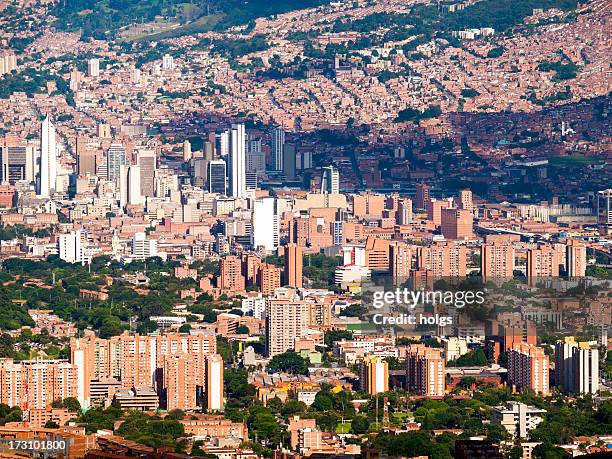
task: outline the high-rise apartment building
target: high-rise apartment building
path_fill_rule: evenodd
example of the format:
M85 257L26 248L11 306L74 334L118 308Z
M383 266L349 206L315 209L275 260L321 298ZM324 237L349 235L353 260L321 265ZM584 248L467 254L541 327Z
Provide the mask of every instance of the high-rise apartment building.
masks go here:
M401 281L406 279L410 276L410 272L412 268L412 247L406 243L398 242L392 242L389 247L389 254L390 272L394 281Z
M218 286L219 288L235 293L245 291L245 279L242 273L242 266L241 259L236 256L226 256L220 260L220 274L218 278L219 285Z
M430 348L422 344L412 344L408 346L406 360L406 369L407 387L410 392L420 395L429 396L444 396L445 392L445 361L441 354L441 349L434 348Z
M528 249L527 254L527 258L526 275L531 284L532 283L539 278L545 278L558 277L561 263L559 252L552 247L547 245L541 245L536 248Z
M242 124L235 124L231 126L230 137L230 196L237 198L244 198L246 194L246 141L245 126Z
M413 202L410 198L405 198L400 200L398 204L397 217L397 223L401 225L407 225L413 223L414 218L413 217Z
M302 288L303 282L302 272L303 262L303 253L302 248L299 244L290 243L285 247L284 266L284 285L291 286L297 288Z
M472 191L468 189L463 189L459 191L458 208L467 210L471 213L474 207L473 204L473 198Z
M388 362L383 357L377 356L365 356L360 366L360 379L361 389L371 395L372 395L389 391L389 373Z
M206 370L205 379L206 383L205 398L205 408L209 411L219 411L223 409L224 405L224 367L222 358L219 354L211 355L206 357Z
M136 232L133 236L131 245L132 251L132 257L134 260L143 261L149 258L158 256L157 240L148 238L146 232Z
M494 279L512 279L515 265L515 253L513 244L509 241L495 240L491 242L485 241L481 247L481 275L484 281Z
M437 200L433 199L427 202L427 216L428 220L432 221L436 226L440 226L442 221L442 210L450 207L450 202L447 200Z
M445 243L435 243L428 247L417 247L417 266L419 270L426 270L431 272L433 278L454 277L465 277L467 264L466 257L466 250L465 246L450 242Z
M562 341L558 341L555 346L555 378L557 385L563 392L579 394L596 394L599 390L599 349L592 347L588 342L578 342L572 337L567 337Z
M92 260L86 254L85 248L86 238L86 233L80 229L67 234L60 234L58 238L58 242L59 258L68 263L79 263L84 264L89 262Z
M508 383L520 390L529 389L540 395L545 396L550 395L549 376L549 371L550 367L548 358L543 349L532 344L520 343L513 346L508 352Z
M42 124L41 133L41 147L40 170L37 192L40 197L45 198L50 197L56 186L57 174L57 156L56 133L55 128L47 115Z
M90 58L87 63L87 72L89 77L94 78L99 77L100 73L100 63L98 58Z
M17 60L16 55L12 52L4 50L6 51L0 52L0 77L4 75L12 72L12 71L17 69Z
M304 332L308 329L310 316L309 303L295 299L279 299L273 298L266 301L266 351L269 358L295 348L295 340L303 336Z
M260 265L257 276L257 283L260 289L261 294L267 296L273 295L275 290L281 286L281 272L280 268L268 263L264 263Z
M566 244L566 273L568 277L584 277L586 273L587 260L585 244L575 239L569 239Z

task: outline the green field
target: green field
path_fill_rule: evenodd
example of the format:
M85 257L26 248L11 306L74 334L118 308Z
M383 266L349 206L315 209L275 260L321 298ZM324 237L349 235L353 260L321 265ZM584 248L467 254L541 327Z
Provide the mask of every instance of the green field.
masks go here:
M549 164L552 166L559 166L582 167L590 165L599 163L600 159L596 157L581 155L580 153L575 155L565 156L561 156L553 157L549 158Z

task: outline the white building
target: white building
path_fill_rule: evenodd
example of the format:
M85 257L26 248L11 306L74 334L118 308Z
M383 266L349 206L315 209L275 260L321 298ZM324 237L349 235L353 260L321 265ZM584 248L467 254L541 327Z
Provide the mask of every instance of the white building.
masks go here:
M59 235L58 246L59 254L59 258L69 263L79 263L83 264L88 263L92 260L90 258L86 253L84 245L86 235L84 231L80 230L78 231L74 231L68 234L63 234Z
M242 298L241 309L244 315L249 315L261 320L265 318L266 300L261 296L256 297L252 297Z
M152 239L148 239L146 233L142 232L138 232L134 234L132 241L132 255L133 259L138 260L144 260L148 258L158 256L157 241Z
M224 388L224 375L223 360L220 355L216 354L206 357L206 407L208 411L219 411L224 409L224 400L223 396Z
M94 78L95 78L99 77L100 71L100 66L99 59L95 58L92 58L88 60L87 66L88 76Z
M173 56L166 54L165 53L162 59L162 68L165 70L172 70L174 69L174 65Z
M279 244L279 219L277 210L276 199L271 197L266 197L254 201L253 212L252 246L255 248L262 246L268 251L276 250Z
M501 425L514 437L518 426L520 438L526 438L528 432L537 427L543 420L543 415L547 411L515 401L508 401L505 406L493 407L491 423Z
M564 393L587 394L596 394L599 390L599 349L590 347L589 343L583 342L577 342L570 337L556 343L555 348L555 373L557 384Z
M321 193L335 194L339 194L339 171L332 166L328 166L323 168L323 173L321 185Z
M461 356L468 353L467 340L456 337L450 337L442 340L444 346L446 363L455 360Z
M234 124L231 129L230 138L230 196L243 199L246 195L246 145L245 128L243 124Z
M273 169L277 171L283 171L283 149L285 142L285 131L280 127L276 127L272 129L271 136L272 161Z
M144 205L144 198L141 192L141 171L139 166L133 165L134 166L120 165L120 205L123 209L128 205Z
M38 187L38 195L43 198L50 197L51 193L55 190L57 174L57 156L56 133L55 128L47 115L42 124L41 133L41 149L40 172Z

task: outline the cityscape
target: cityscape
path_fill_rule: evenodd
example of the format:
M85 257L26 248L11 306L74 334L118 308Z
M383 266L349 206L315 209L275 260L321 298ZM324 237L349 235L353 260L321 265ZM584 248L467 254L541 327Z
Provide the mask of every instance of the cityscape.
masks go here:
M604 458L612 455L612 0L189 0L0 0L0 458L140 459L531 459Z

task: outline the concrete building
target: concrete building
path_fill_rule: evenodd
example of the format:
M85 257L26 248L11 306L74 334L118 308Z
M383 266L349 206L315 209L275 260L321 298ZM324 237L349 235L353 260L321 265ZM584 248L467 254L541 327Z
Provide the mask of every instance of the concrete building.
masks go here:
M55 127L47 116L42 124L41 131L41 146L40 169L37 191L40 198L49 198L56 187L57 173L57 156L56 133Z
M550 366L548 358L543 349L532 344L521 343L513 346L508 352L508 383L520 390L529 389L540 395L545 396L550 395L549 374Z
M340 193L340 182L339 171L335 167L331 166L323 167L323 172L321 184L321 193L336 194Z
M379 356L366 356L363 360L360 366L360 379L361 389L371 395L389 391L389 370L387 361Z
M599 389L599 349L592 347L589 343L583 342L576 342L573 337L567 337L562 341L558 341L555 346L555 379L558 387L565 393L584 394L596 394Z
M86 254L85 250L86 234L83 230L79 230L66 234L60 234L58 238L58 248L59 258L68 263L79 263L84 264L90 262L90 258Z
M485 241L481 247L481 275L484 281L497 279L501 280L506 279L512 279L515 265L515 254L514 247L511 242L501 241L493 241L491 242Z
M242 124L235 124L231 126L230 137L230 145L229 162L230 166L229 170L230 176L229 195L236 198L244 198L246 195L246 141L245 126Z
M264 247L266 251L272 251L277 249L279 244L279 219L276 198L270 197L266 197L254 201L253 206L253 221L252 248L257 249L260 247Z
M427 396L444 396L445 392L445 363L442 357L440 349L426 347L424 344L410 344L407 349L406 360L406 367L407 389L411 392L415 394Z
M520 402L510 401L504 406L493 407L492 414L491 423L503 426L513 438L517 433L517 429L520 438L527 438L527 434L538 426L543 420L543 415L546 411Z
M296 338L300 338L308 328L309 324L310 311L308 303L294 299L279 299L273 298L267 300L266 307L266 350L268 357L272 357L294 349Z
M302 270L303 266L303 254L302 247L294 243L290 243L285 247L284 268L284 285L285 285L297 288L302 288L303 282Z
M569 239L566 244L566 273L569 278L578 277L584 277L586 273L587 260L586 255L586 248L584 244L574 239Z

